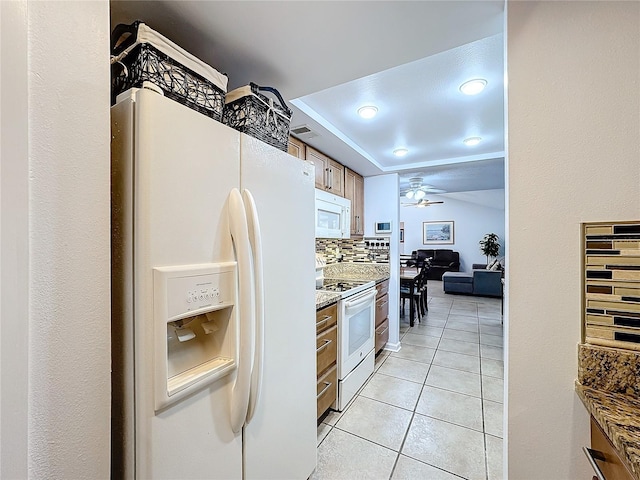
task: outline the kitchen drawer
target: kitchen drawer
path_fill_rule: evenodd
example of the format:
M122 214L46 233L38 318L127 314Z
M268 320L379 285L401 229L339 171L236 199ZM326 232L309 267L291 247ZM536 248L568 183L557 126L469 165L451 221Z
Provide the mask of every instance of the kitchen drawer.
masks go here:
M382 323L388 316L389 305L388 302L388 294L384 294L384 295L376 299L375 318L375 323L376 327Z
M328 329L337 324L337 303L330 306L324 308L316 312L316 333L318 334Z
M385 346L389 338L389 321L387 317L376 329L375 342L375 350L376 354Z
M337 357L337 326L335 326L330 329L317 336L317 375L319 375L325 371L328 367L336 363Z
M598 459L597 464L607 480L633 480L633 477L621 460L613 445L592 416L591 421L591 448L596 451L596 455L601 456L602 459Z
M327 372L317 383L317 419L329 408L334 404L337 398L337 366L335 366Z
M376 285L377 295L378 298L388 293L389 287L389 281L388 279Z

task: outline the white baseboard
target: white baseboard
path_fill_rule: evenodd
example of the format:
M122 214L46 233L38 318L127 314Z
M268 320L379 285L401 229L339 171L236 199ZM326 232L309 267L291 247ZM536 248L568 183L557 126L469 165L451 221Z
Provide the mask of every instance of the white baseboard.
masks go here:
M384 348L384 350L394 352L394 353L400 351L401 347L401 342L394 343L390 343L388 341Z

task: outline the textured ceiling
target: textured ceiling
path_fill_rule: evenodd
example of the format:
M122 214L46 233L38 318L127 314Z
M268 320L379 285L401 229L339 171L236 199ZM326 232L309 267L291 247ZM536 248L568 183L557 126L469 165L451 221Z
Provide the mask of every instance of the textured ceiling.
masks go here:
M371 161L384 171L391 171L448 163L469 161L467 157L479 158L500 158L504 156L503 85L503 34L498 34L419 60L359 79L294 100L294 104L321 123L325 121L339 131ZM478 77L486 79L488 83L484 91L476 96L464 95L458 88L465 81ZM359 117L357 111L360 106L374 104L380 109L374 118L366 120ZM483 140L478 146L468 147L461 142L464 138L480 136ZM409 153L400 159L391 152L400 147L408 148Z
M442 165L416 170L408 171L400 173L400 190L405 192L409 185L409 178L417 177L422 178L423 183L448 192L465 192L470 191L504 189L504 159L498 159L485 160L463 163Z
M112 25L141 20L228 76L230 89L253 82L278 88L287 101L304 100L305 111L295 106L292 126L308 124L316 136L305 141L365 176L396 171L400 173L420 170L429 183L448 192L486 189L495 184L503 154L503 61L502 57L503 1L374 1L358 2L336 1L130 1L111 0ZM478 97L463 97L457 89L462 80L479 75L489 80L488 88ZM380 115L365 125L355 114L354 107L372 99L379 101ZM485 141L473 149L462 145L462 138L470 135L480 135ZM402 142L411 152L400 162L389 153ZM449 169L437 168L450 163ZM496 157L493 163L485 160Z

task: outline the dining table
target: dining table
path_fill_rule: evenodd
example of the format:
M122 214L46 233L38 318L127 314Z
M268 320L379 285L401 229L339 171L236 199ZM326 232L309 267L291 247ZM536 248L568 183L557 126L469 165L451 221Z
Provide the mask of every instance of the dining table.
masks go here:
M400 286L401 288L405 287L409 289L410 307L410 326L413 327L415 320L415 308L413 300L414 293L415 287L415 281L420 272L418 268L414 267L400 267Z

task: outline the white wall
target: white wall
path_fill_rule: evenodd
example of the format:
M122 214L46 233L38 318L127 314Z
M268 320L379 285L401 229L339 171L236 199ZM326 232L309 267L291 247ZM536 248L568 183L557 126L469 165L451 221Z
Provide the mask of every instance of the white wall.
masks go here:
M106 0L85 2L20 1L2 2L2 184L2 257L2 318L2 401L1 460L2 478L108 478L110 439L110 366L109 71L109 5ZM16 78L23 81L14 91L5 88ZM14 419L9 409L20 398L24 403L15 410ZM9 190L19 193L15 202L6 196ZM18 225L15 235L3 229ZM7 278L7 272L17 272L16 279ZM15 122L18 128L10 128L9 122Z
M0 478L27 478L28 446L28 357L28 296L29 242L28 127L27 14L24 2L0 2Z
M515 1L507 4L508 131L507 250L507 280L506 361L508 427L505 431L508 451L508 477L512 480L591 478L592 474L580 447L588 444L588 415L573 390L577 373L577 345L580 340L580 277L580 222L640 219L640 4L636 2L563 2Z
M389 338L386 349L396 351L400 348L399 329L399 223L399 207L398 203L399 193L399 178L397 173L364 178L365 231L365 236L375 236L374 222L391 220L394 226L393 233L391 234L389 267L390 271L389 298Z
M473 263L479 263L486 264L487 259L482 254L479 247L479 242L486 233L495 233L500 237L501 251L500 256L504 256L505 218L505 212L500 203L494 208L457 199L452 196L429 194L429 201L444 201L444 204L432 205L428 207L421 208L406 206L401 206L400 213L400 219L404 224L405 231L404 254L410 254L413 250L422 249L451 249L459 252L461 265L459 271L471 271ZM423 223L428 221L454 221L454 244L430 245L423 245ZM497 194L495 190L474 192L473 198L480 200L484 197L491 199ZM501 189L498 193L505 194Z

